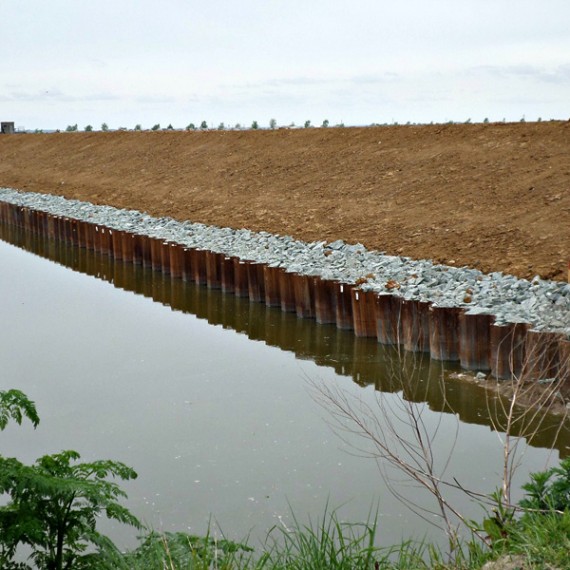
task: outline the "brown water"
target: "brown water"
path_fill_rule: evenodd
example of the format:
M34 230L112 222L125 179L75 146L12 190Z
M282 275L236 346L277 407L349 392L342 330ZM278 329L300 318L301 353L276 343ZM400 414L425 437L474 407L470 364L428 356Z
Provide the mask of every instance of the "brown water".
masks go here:
M1 435L1 453L31 461L40 455L70 448L80 451L85 459L118 458L138 470L139 478L126 486L131 510L156 529L205 532L209 520L231 538L240 539L250 533L254 546L271 526L291 523L291 508L301 521L320 516L327 505L339 508L339 517L358 522L378 507L380 541L386 545L411 535L421 537L430 529L389 493L373 460L353 454L354 437L345 442L331 431L329 412L314 400L314 384L338 388L374 406L377 399L394 411L405 399L418 402L428 429L438 430L434 448L442 464L454 447L447 474L478 491L491 492L498 485L502 450L496 433L491 430L486 395L479 386L448 380L442 391L440 363L382 347L373 339L357 339L349 332L323 326L248 301L169 278L140 267L127 266L86 251L49 243L37 243L32 237L0 226L0 357L3 387L18 387L36 401L42 420L38 429L10 427ZM556 423L553 419L531 447L523 444L524 457L516 483L570 450L570 432L566 428L553 443ZM461 494L453 498L459 509L477 519L482 512ZM132 543L132 532L107 525L117 542ZM416 489L396 484L417 503L428 504L428 499Z

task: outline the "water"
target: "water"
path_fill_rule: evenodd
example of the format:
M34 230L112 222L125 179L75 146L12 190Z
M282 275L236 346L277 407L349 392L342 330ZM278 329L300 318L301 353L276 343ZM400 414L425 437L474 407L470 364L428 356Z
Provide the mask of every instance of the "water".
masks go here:
M326 506L337 507L340 518L359 522L378 509L380 542L387 545L411 536L435 535L424 521L409 511L387 490L374 460L353 453L359 440L346 433L346 442L332 431L330 412L318 402L318 385L340 390L375 407L378 396L384 408L377 415L392 414L407 400L417 401L429 430L439 429L434 448L441 464L454 447L447 475L480 492L491 492L499 483L502 450L496 433L490 429L486 396L479 386L447 380L444 404L439 364L407 354L402 367L395 350L386 350L371 339L359 339L332 326L321 326L248 301L173 280L139 267L132 268L82 250L34 242L34 238L0 227L0 291L2 387L18 387L36 401L42 422L38 428L11 426L0 435L0 452L30 462L40 455L75 448L85 460L116 458L135 468L140 478L124 485L132 511L155 529L204 533L209 524L238 541L248 535L255 546L273 525L291 525L291 509L302 522L320 517ZM527 448L515 484L570 449L569 430L562 431L551 454L555 421ZM106 523L104 527L120 545L133 545L132 531ZM397 473L396 488L421 505L432 505L424 494L402 483ZM457 493L453 503L470 517L481 518L481 509ZM57 264L23 249L53 258Z

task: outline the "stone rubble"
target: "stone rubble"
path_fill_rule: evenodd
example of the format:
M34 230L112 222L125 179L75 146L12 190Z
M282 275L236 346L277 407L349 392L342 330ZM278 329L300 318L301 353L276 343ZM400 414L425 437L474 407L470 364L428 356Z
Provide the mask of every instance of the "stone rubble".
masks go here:
M570 339L570 284L544 280L536 276L530 281L497 272L486 274L474 269L438 265L428 260L416 260L406 257L387 255L377 251L368 251L362 244L346 244L341 239L328 244L324 241L308 243L290 237L241 229L237 230L189 222L180 222L168 217L156 218L141 212L97 205L52 195L24 192L8 188L0 188L0 200L60 216L79 219L118 230L141 234L181 244L186 247L207 250L284 269L288 272L304 274L358 285L364 290L399 295L405 298L431 302L438 306L454 306L468 308L470 313L485 313L494 315L497 325L520 322L529 323L534 330L561 333Z

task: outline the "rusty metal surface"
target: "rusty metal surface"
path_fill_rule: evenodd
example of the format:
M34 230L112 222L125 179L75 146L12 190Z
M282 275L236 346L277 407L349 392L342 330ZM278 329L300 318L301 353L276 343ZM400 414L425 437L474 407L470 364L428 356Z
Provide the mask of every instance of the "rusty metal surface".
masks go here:
M234 268L234 294L238 297L249 297L248 271L248 267L249 263L238 258L233 258Z
M335 298L335 317L337 329L345 330L353 330L353 320L352 297L351 292L355 285L337 282L334 282L333 287Z
M170 261L171 263L170 254L170 242L162 240L161 247L161 270L165 275L170 273Z
M204 250L192 249L191 252L192 259L193 281L199 285L203 285L207 284L207 276L206 253Z
M142 265L148 268L152 268L152 258L151 243L151 239L147 236L141 236L141 241Z
M351 291L351 296L353 319L353 324L354 334L358 337L377 337L375 308L376 302L376 296L374 292L370 291L364 291L354 287Z
M502 326L492 325L490 331L490 344L491 374L498 379L514 379L520 377L523 368L525 353L525 344L528 325L521 323L515 323Z
M309 276L296 274L291 274L293 279L293 284L295 299L296 313L299 318L315 318L314 282Z
M461 312L459 316L459 330L460 362L462 367L469 370L486 371L491 370L490 345L490 328L494 321L494 316L486 314L470 314L466 312Z
M439 307L431 305L429 313L430 349L430 355L432 359L440 361L459 361L460 357L459 338L459 319L462 309L455 307Z
M250 302L265 302L265 292L263 270L263 264L251 262L247 264L248 290L248 294Z
M315 317L318 324L336 324L336 306L335 283L328 280L324 280L317 276L313 278L314 283L315 301Z
M183 248L182 255L182 279L187 282L193 282L192 259L192 254L190 248Z
M404 300L402 304L401 319L401 324L403 345L406 350L414 352L430 352L429 333L429 313L430 303L416 300Z
M264 265L263 269L265 296L265 304L269 307L280 307L281 305L279 281L281 269L277 267L271 267Z
M234 259L230 257L223 256L221 263L221 288L224 293L234 293L235 286L234 283Z
M293 279L292 274L282 271L279 276L279 286L281 306L281 310L284 312L296 312L296 308L295 299Z
M402 315L402 304L403 300L401 297L390 294L381 294L376 296L375 303L375 312L377 336L378 342L385 345L399 345L402 341L402 329L401 325Z
M570 392L570 340L563 338L559 339L559 377L563 384L564 393L567 394Z
M206 277L207 287L210 289L221 289L221 263L222 255L214 252L206 251L205 255L206 271Z
M561 334L532 330L528 330L526 337L524 363L522 371L522 377L526 380L542 380L554 378L557 376L561 368L561 361L560 344Z
M182 266L183 262L182 258L183 248L181 245L174 243L170 243L170 273L172 278L178 279L182 279Z

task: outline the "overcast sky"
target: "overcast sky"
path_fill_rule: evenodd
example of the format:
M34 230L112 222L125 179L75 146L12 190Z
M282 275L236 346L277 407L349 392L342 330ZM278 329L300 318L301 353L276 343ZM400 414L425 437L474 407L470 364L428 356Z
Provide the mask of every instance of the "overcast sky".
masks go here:
M279 125L311 123L319 126L323 120L350 125L401 122L508 120L570 118L570 1L560 0L335 0L0 0L2 34L0 65L0 118L26 128L63 129L70 124L118 127L169 125L180 127L206 120L209 125L250 125L254 119L263 127L274 117Z

